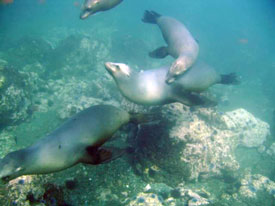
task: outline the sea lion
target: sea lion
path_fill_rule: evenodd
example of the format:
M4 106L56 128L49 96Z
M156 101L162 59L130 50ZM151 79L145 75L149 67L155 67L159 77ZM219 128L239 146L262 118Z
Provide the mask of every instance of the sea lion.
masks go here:
M89 16L101 11L105 11L110 9L116 6L124 0L85 0L84 4L83 5L82 11L80 15L80 19L85 19Z
M0 160L0 179L4 182L6 182L22 175L50 173L60 171L73 166L79 163L83 163L95 165L107 162L121 155L123 149L117 149L109 147L101 147L105 142L109 140L116 131L123 125L129 122L136 122L143 121L143 115L139 114L131 114L121 109L108 105L99 105L95 106L92 106L78 113L65 122L64 124L45 137L39 140L30 147L9 153L4 158Z
M184 73L188 68L190 68L197 58L199 51L199 45L188 30L182 23L175 19L171 17L163 16L153 11L145 11L142 21L146 23L150 23L158 25L162 33L164 39L167 44L167 47L163 46L149 53L150 57L157 58L163 58L170 55L176 59L171 66L169 70L165 79L167 83L172 83L175 79L179 75Z
M216 83L228 84L233 83L235 79L235 75L219 75L210 67L202 67L199 63L192 72L190 68L190 71L184 75L179 77L173 84L166 84L165 81L166 74L169 69L168 66L155 69L151 69L138 72L134 70L127 65L122 63L107 62L105 65L106 70L109 72L115 81L122 95L134 103L145 105L159 105L177 102L190 106L202 105L200 106L214 106L216 103L198 94L194 94L194 92L199 92L204 90Z
M234 85L236 85L240 83L239 79L235 73L224 74L220 74L212 67L205 63L201 61L197 61L189 70L187 70L185 74L178 77L176 81L172 84L178 85L186 91L195 92L199 93L204 91L208 89L210 87L215 84ZM167 70L170 68L166 68Z

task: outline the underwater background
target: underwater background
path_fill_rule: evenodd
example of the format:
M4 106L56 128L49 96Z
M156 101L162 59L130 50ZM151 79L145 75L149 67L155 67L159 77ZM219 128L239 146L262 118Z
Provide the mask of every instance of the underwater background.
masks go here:
M275 206L275 37L275 0L244 0L240 1L198 0L125 0L115 8L89 17L85 20L79 20L82 1L70 0L63 1L59 0L2 0L0 7L0 155L2 159L7 153L26 147L55 129L72 115L92 105L101 104L111 104L134 112L146 112L157 111L162 115L158 124L127 125L115 134L109 145L129 145L136 149L134 153L123 157L109 163L96 166L79 165L54 174L26 176L20 177L0 187L0 205L66 205L109 206L162 205L191 206L200 205ZM200 49L199 57L221 73L235 72L240 76L241 84L231 86L215 85L206 92L218 101L217 108L201 108L194 111L187 107L177 103L157 107L141 106L130 102L121 96L112 78L104 68L104 63L108 61L125 63L136 69L149 69L171 64L173 59L169 57L161 60L150 58L147 53L165 44L157 26L145 24L140 20L147 9L155 11L163 15L171 16L183 22L199 43Z

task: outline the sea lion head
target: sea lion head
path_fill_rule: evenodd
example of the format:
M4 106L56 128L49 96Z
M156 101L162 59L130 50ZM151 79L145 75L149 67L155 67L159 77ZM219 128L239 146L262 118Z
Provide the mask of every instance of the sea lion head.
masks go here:
M121 63L106 62L105 65L106 70L112 75L114 79L129 79L131 76L132 71L130 67L127 64Z
M85 0L84 4L83 5L82 12L80 16L80 19L85 19L89 16L96 13L97 12L101 10L101 6L102 2L101 0Z
M191 65L189 58L184 56L181 56L175 60L171 66L166 76L166 83L170 84L170 83L174 82L177 77L185 72Z
M23 175L23 171L25 170L22 166L24 155L24 153L22 156L22 150L17 151L7 154L3 159L0 160L0 182L1 180L4 184L5 183L19 176Z

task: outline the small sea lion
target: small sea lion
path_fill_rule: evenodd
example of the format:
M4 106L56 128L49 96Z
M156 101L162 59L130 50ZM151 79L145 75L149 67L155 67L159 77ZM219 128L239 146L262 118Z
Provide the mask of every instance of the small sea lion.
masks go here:
M171 66L169 70L165 79L167 83L172 83L176 77L182 74L189 68L190 68L197 58L199 51L199 45L188 30L182 23L175 19L171 17L163 16L153 11L145 11L142 21L146 23L150 23L158 25L162 33L163 37L167 44L167 47L163 46L149 53L150 57L155 58L163 58L170 55L176 59Z
M85 0L80 17L80 19L85 19L89 16L95 14L95 13L108 10L116 6L124 0Z
M108 62L104 64L106 69L114 79L122 95L134 103L145 105L161 105L175 102L179 102L185 105L192 106L200 105L203 106L214 106L216 103L198 94L194 94L193 91L203 91L208 87L215 83L225 83L225 79L230 84L230 77L234 78L234 75L219 76L210 72L210 68L202 68L202 74L198 71L200 67L198 65L197 71L191 71L185 75L181 76L172 84L166 84L165 81L166 74L170 67L164 67L137 72L125 64ZM193 74L197 73L197 75Z
M106 147L101 147L105 142L109 140L116 131L123 125L129 122L135 122L144 121L142 114L131 114L121 109L108 105L99 105L95 106L92 106L78 113L65 122L64 124L45 137L39 140L31 146L8 154L4 158L0 160L0 179L4 182L6 182L22 175L41 174L57 172L73 166L79 163L83 163L95 165L107 162L121 155L125 150L116 148Z

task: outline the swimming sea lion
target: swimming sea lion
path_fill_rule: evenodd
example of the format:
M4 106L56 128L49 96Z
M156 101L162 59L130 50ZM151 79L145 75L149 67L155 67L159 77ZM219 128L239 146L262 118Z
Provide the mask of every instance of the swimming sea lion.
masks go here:
M240 83L239 79L235 73L224 74L220 74L212 67L205 63L201 61L197 61L189 70L187 70L185 74L179 77L173 84L175 84L187 91L194 92L202 92L209 88L210 87L215 84L227 84L235 85ZM167 70L170 68L166 68Z
M109 140L116 131L123 125L131 121L136 122L142 121L142 114L131 114L121 109L108 105L98 105L96 106L92 106L75 115L68 120L60 127L45 137L39 140L30 147L9 153L4 158L0 160L0 179L5 182L22 175L50 173L60 171L73 166L79 163L93 164L94 165L106 162L117 157L121 154L122 150L111 148L101 147L105 142ZM111 153L116 151L116 154Z
M85 19L89 16L101 11L105 11L110 9L114 7L123 1L124 0L85 0L85 3L84 1L82 12L80 16L81 19Z
M212 72L203 72L203 78L198 71L197 76L191 71L185 75L178 78L174 83L169 85L165 83L166 74L170 67L163 67L156 69L152 69L138 72L132 69L127 65L122 63L118 63L106 62L105 67L114 79L120 91L124 97L133 102L138 104L147 105L159 105L177 102L190 106L202 105L203 106L212 106L216 105L216 103L198 94L191 93L194 90L201 90L206 89L207 83L209 87L214 81L218 81L218 77L212 78ZM202 78L208 79L200 85L200 82ZM209 79L214 79L210 82ZM222 79L220 81L222 84Z
M162 33L163 37L166 42L168 46L166 47L161 47L148 54L154 58L163 58L170 55L176 59L170 68L165 79L167 83L172 83L175 79L179 75L184 73L188 68L190 68L195 61L198 55L199 51L199 45L188 30L182 23L175 19L170 17L165 16L161 16L161 15L153 11L145 11L142 21L146 23L150 23L158 25Z

